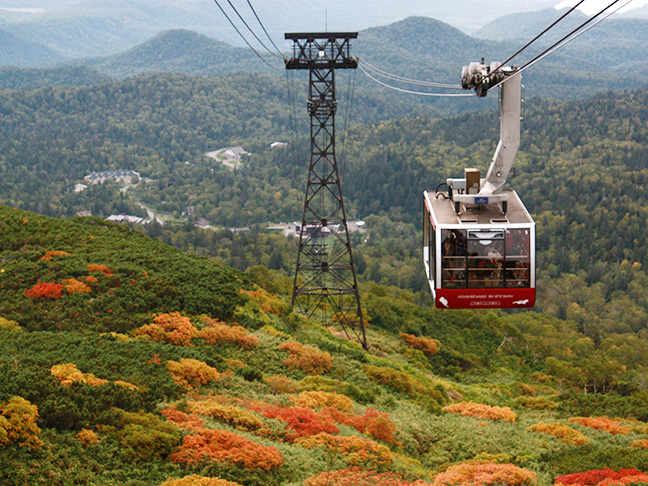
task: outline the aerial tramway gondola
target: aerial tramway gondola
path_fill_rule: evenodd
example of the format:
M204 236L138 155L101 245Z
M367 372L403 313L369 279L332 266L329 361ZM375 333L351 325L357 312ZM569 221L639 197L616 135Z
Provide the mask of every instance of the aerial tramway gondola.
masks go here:
M423 258L430 287L438 308L531 308L535 302L535 223L515 191L503 189L519 146L521 111L521 74L513 68L500 66L497 62L487 66L480 63L472 63L463 69L462 86L466 89L474 89L479 96L485 96L491 86L500 85L500 140L486 177L481 178L479 169L465 168L464 178L446 180L447 190L424 191L424 228Z

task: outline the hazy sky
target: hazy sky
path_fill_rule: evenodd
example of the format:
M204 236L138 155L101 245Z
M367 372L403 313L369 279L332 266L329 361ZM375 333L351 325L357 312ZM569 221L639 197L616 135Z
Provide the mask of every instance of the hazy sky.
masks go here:
M596 13L611 3L612 3L612 0L587 0L578 8L585 13L590 14ZM648 3L648 0L635 0L619 11L621 12L640 7ZM566 0L559 3L557 6L559 8L576 5L577 0ZM614 8L625 4L628 0L622 0L616 4Z

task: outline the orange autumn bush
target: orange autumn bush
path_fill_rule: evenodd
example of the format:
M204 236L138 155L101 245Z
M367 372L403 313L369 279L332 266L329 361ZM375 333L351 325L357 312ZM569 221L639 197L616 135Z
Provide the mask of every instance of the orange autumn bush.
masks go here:
M438 353L439 347L439 342L434 339L423 337L418 337L414 335L403 333L401 333L400 336L403 340L413 348L421 351L428 356L432 356Z
M113 272L110 268L103 264L89 264L88 263L87 268L89 272L101 272L106 276L112 276Z
M513 422L517 419L517 415L508 407L489 406L485 404L472 402L460 402L444 407L443 410L453 413L457 413L462 415L493 420L502 420L508 422Z
M375 468L388 466L392 464L393 458L390 450L385 446L371 440L356 436L334 436L323 431L322 433L308 437L303 437L296 440L295 444L308 449L316 447L323 447L341 453L348 465L353 466L361 466Z
M93 373L83 373L72 363L53 365L50 371L53 376L60 381L62 385L68 386L75 382L79 382L95 386L102 385L110 382L107 380L98 378Z
M73 279L66 279L62 281L68 294L81 293L91 293L91 288L87 284L76 279L72 278Z
M187 390L191 390L214 381L219 381L222 376L216 369L199 360L185 358L181 358L178 362L169 360L167 366L173 380L179 385Z
M455 464L434 478L433 486L495 485L502 486L527 486L536 483L536 473L511 464L482 463L472 462Z
M207 460L219 463L228 463L248 469L260 469L267 471L280 467L283 463L283 459L279 451L274 447L264 446L256 443L235 433L217 429L202 429L184 437L182 444L178 451L168 457L176 464L190 465L199 464Z
M332 367L332 359L330 354L313 347L305 346L299 342L287 341L278 346L280 350L288 352L289 354L288 358L284 361L284 365L289 368L299 370L306 374L313 375L317 375L328 372Z
M161 410L161 415L165 417L170 422L181 428L189 430L204 428L204 420L197 415L193 414L188 414L174 408L168 407Z
M605 417L571 417L568 422L577 423L584 426L598 430L602 430L614 435L621 434L626 434L631 432L630 428L622 426L617 422Z
M260 431L264 433L266 428L265 424L261 418L250 412L239 407L231 405L223 405L213 400L206 399L204 400L192 400L187 402L187 410L192 413L204 416L209 416L221 422L227 423L237 429L251 432Z
M238 483L222 479L195 475L191 475L176 479L169 479L158 486L243 486Z
M63 251L55 250L47 250L44 255L39 258L39 260L51 261L52 258L60 256L70 256L71 254L67 252Z
M272 392L278 394L289 394L299 392L302 388L302 384L299 382L286 377L285 375L273 375L268 377L263 378L263 381L268 384Z
M223 342L227 342L237 344L246 349L250 349L256 347L259 343L258 337L248 334L247 330L241 326L237 325L231 326L216 319L212 319L207 317L203 317L202 321L205 327L198 332L197 336L204 339L209 343L214 345Z
M390 472L381 473L371 470L367 470L355 467L328 472L323 472L309 478L304 481L304 486L428 486L431 484L421 480L410 482L403 479L400 475Z
M26 291L25 294L27 297L34 298L51 299L53 300L61 298L62 291L65 289L64 285L47 282L38 282L31 288Z
M306 391L301 393L296 397L291 397L291 401L297 406L315 409L328 407L340 410L349 411L353 409L353 403L351 399L345 395L330 392L320 391Z
M639 440L636 440L631 443L631 447L634 448L644 448L648 449L648 439L643 439Z
M563 442L569 445L584 445L590 442L588 438L578 431L564 424L555 422L551 423L540 422L527 428L526 430L553 435Z
M260 288L254 291L246 290L241 290L241 294L250 299L259 309L265 313L270 313L281 317L287 314L291 307L284 301L271 294L264 289Z
M75 436L81 445L85 448L87 448L99 442L99 438L94 431L88 429L82 428L82 430L78 433Z
M134 335L149 336L153 341L170 343L180 346L193 346L191 340L198 336L198 331L191 322L190 318L183 316L178 312L173 312L169 313L164 313L157 316L153 319L153 323L145 325L133 331Z

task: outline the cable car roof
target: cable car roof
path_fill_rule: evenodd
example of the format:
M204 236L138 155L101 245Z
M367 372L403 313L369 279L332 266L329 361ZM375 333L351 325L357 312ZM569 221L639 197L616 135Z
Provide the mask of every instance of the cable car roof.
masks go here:
M460 214L455 213L453 202L440 196L435 198L435 191L425 191L425 197L426 203L436 224L441 225L496 225L500 227L511 225L530 225L534 224L533 219L515 191L502 191L508 195L508 208L506 214L503 214L498 205L486 205L471 209L467 209L462 204ZM439 194L448 195L443 192L439 192Z

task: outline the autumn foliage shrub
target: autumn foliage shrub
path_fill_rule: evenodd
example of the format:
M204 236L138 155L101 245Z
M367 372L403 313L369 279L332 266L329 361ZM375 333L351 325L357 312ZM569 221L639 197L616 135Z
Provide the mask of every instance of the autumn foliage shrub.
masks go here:
M190 318L181 315L177 312L159 314L155 317L152 324L145 325L133 331L135 335L148 336L154 341L171 343L180 346L193 346L190 341L198 335L198 331L191 322Z
M615 421L605 417L573 417L568 420L573 423L577 423L584 426L598 430L602 430L614 435L619 434L626 434L631 432L630 428L621 425Z
M288 378L284 375L274 375L263 378L263 380L270 388L273 393L280 394L288 394L295 393L301 390L302 386L300 382Z
M283 465L283 459L280 453L275 447L263 446L232 432L216 429L203 429L193 434L185 436L179 450L171 455L170 459L177 464L189 465L198 464L208 460L218 463L228 463L249 469L260 469L268 471Z
M44 255L39 258L39 260L51 261L53 257L66 256L70 256L70 253L64 251L56 250L47 250Z
M284 365L289 368L299 370L306 374L313 375L317 375L328 372L332 367L332 359L330 354L313 347L306 346L298 342L288 341L279 345L279 349L285 351L289 354L288 358L284 361Z
M191 390L203 385L220 380L222 376L217 369L212 367L201 361L188 358L181 358L178 362L169 360L167 366L173 380L179 385L187 390Z
M323 447L333 451L341 453L343 458L349 466L359 466L377 468L388 466L392 464L393 458L389 449L385 446L371 440L356 436L335 436L324 432L319 434L308 437L303 437L296 440L296 444L305 448Z
M174 408L168 407L161 410L161 415L165 417L170 422L184 429L190 430L195 429L200 429L204 428L204 420L195 414L188 414Z
M88 263L87 268L89 272L100 272L104 274L106 276L112 276L113 272L110 268L103 264L89 264Z
M103 385L110 382L107 380L98 378L93 373L83 373L72 363L53 365L50 371L53 376L60 381L62 385L68 386L75 382L79 382L95 386Z
M315 435L324 432L332 434L338 434L339 430L328 413L316 412L310 408L286 406L284 407L273 407L265 409L262 413L265 417L279 419L287 424L287 428L286 439L293 441L299 438Z
M455 486L472 485L525 486L534 484L536 481L536 473L511 464L481 463L470 462L457 464L450 467L445 471L436 476L432 486Z
M568 445L584 445L590 442L588 438L578 431L564 424L555 422L551 423L541 422L531 426L526 430L553 435Z
M290 311L290 306L284 301L271 294L263 289L260 288L254 291L246 290L241 290L241 294L245 296L258 307L261 311L279 316L280 317L285 315Z
M227 342L237 344L246 349L250 349L255 347L259 344L259 340L255 336L248 334L247 330L241 326L236 325L232 326L204 316L202 320L205 327L198 332L198 336L204 339L209 343L214 345L223 342Z
M439 348L439 342L433 339L424 337L419 337L409 334L401 333L400 336L403 340L413 348L420 350L428 356L433 356L438 352Z
M213 400L206 399L204 400L193 400L187 402L187 410L192 413L204 416L209 416L221 422L226 423L240 430L252 432L259 431L263 434L266 428L263 420L251 412L236 406L230 405L223 405Z
M87 284L76 279L66 279L62 281L68 294L81 293L91 293L91 288Z
M328 408L321 411L330 415L335 422L353 427L358 431L367 435L374 439L383 441L390 444L397 445L401 444L393 437L396 430L396 425L389 417L387 413L378 411L372 408L368 408L363 415L352 414L344 412L334 408Z
M31 288L24 293L28 297L36 299L40 298L43 299L52 299L52 300L61 298L61 295L65 287L61 284L57 284L48 282L39 282Z
M22 397L14 396L7 401L0 404L0 446L13 443L32 448L40 448L43 444L40 438L41 429L37 426L38 416L38 407Z
M513 422L517 419L517 415L508 407L489 406L485 404L472 402L460 402L444 407L443 410L453 413L461 414L461 415L494 420L500 420L508 422Z
M341 394L322 391L306 391L301 393L296 397L292 397L291 400L295 405L302 407L306 407L314 409L329 407L341 410L349 411L353 409L353 401L348 397Z
M592 470L580 473L570 474L557 477L554 482L555 486L561 485L566 486L601 486L624 485L635 483L648 483L648 474L639 471L635 469L622 469L615 471L609 468L597 470Z
M323 472L309 478L304 481L304 486L427 486L431 484L421 480L410 482L403 479L400 475L389 472L381 473L371 470L367 470L355 467L328 472Z
M239 483L217 478L194 475L190 475L177 479L169 479L158 486L241 486Z
M641 440L636 440L632 442L631 447L634 448L643 448L648 449L648 439L639 439Z
M85 448L87 448L99 442L99 438L97 434L93 431L88 429L82 428L82 430L78 433L75 436L81 445Z

